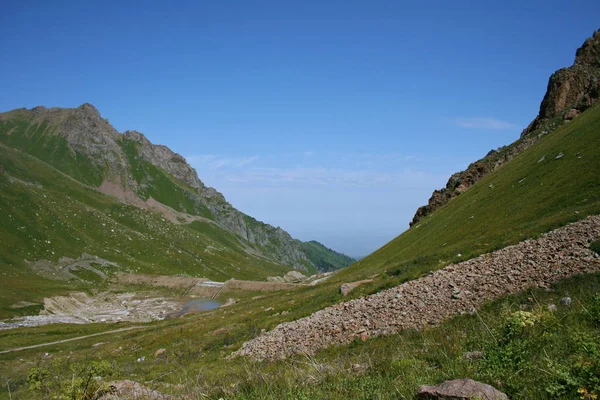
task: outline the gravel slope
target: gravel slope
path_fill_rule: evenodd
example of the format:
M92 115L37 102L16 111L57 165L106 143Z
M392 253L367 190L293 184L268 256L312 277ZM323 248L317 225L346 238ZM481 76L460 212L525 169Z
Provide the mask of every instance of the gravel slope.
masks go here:
M230 356L248 356L255 359L279 359L296 354L314 354L319 350L334 345L346 344L358 338L365 340L369 337L393 333L406 329L419 329L437 324L457 314L472 312L484 302L533 287L546 287L559 280L573 275L600 271L600 257L589 249L589 243L600 237L600 216L593 216L542 235L539 239L525 241L485 255L438 270L430 275L372 295L331 306L298 320L278 325L275 329L247 342Z

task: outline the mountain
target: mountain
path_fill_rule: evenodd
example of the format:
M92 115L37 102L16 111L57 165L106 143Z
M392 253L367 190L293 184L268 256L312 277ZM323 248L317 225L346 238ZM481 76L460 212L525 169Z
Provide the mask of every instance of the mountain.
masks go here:
M543 137L552 132L565 122L574 119L582 112L589 108L600 99L600 30L598 30L577 50L575 60L572 66L558 70L549 78L548 88L540 106L539 114L523 132L520 139L509 145L489 152L485 157L469 165L467 169L452 175L444 188L434 191L427 204L417 210L410 224L415 225L423 218L444 205L451 199L464 192L489 173L502 166L530 147Z
M302 250L304 251L308 258L316 267L320 271L328 272L337 270L349 266L357 260L328 248L322 244L316 241L310 241L308 242L303 242L301 245Z
M596 31L577 52L574 66L557 71L551 77L540 107L540 113L517 141L496 151L470 165L468 169L453 175L444 189L435 191L427 206L419 208L411 224L411 228L381 248L338 274L336 279L349 281L361 279L382 272L395 279L404 280L416 278L432 270L510 245L589 215L600 214L600 148L598 144L600 128L600 110L598 86L600 81L600 31Z
M48 286L39 279L56 278L57 268L87 257L98 257L103 265L116 265L119 270L163 274L184 274L222 280L230 278L258 279L285 273L291 268L312 272L320 269L308 257L301 242L293 238L281 228L265 224L239 211L229 204L221 193L205 185L184 158L164 146L152 144L143 134L135 131L117 132L91 104L84 104L74 109L36 107L32 109L19 109L0 114L0 238L3 245L0 257L0 269L6 277L3 281L16 297L28 288ZM337 258L338 254L323 248L323 257ZM102 268L93 268L92 275L102 274ZM79 274L85 274L85 268L79 265Z

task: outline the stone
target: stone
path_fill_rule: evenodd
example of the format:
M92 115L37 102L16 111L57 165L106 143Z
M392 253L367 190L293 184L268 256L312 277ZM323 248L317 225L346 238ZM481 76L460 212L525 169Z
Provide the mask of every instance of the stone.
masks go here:
M508 396L490 385L478 382L471 379L458 379L456 380L446 381L437 386L421 386L418 393L418 398L422 400L508 400Z
M580 110L575 109L571 108L566 114L565 112L564 120L572 120L576 118L581 113Z
M484 357L484 352L480 351L471 351L463 354L463 358L466 359L471 360L480 359Z
M164 348L159 348L161 349L157 349L154 354L154 357L157 358L162 355L166 352L166 349Z
M373 279L364 279L366 280L357 281L349 283L345 283L340 286L340 290L341 294L345 297L346 296L357 287L367 283L370 283L374 281Z
M549 287L557 281L575 275L600 272L600 257L590 257L589 243L600 237L600 216L592 216L543 234L539 238L526 240L505 248L445 267L430 274L374 294L345 301L320 310L307 317L280 324L272 330L244 343L242 347L228 357L247 356L256 359L276 360L297 354L313 355L326 347L349 344L361 338L361 333L373 337L414 329L420 330L431 325L436 325L454 316L467 313L476 314L477 308L486 302L513 293L521 293L533 287ZM536 300L532 297L522 307L526 310L530 309ZM452 300L455 289L460 293L460 299Z
M561 152L554 158L556 159L560 159L564 157L564 153L562 152Z
M572 301L573 300L569 297L564 297L560 299L560 303L561 305L569 307L571 305Z
M173 397L151 389L137 382L129 380L119 380L108 383L109 390L99 394L97 398L99 400L118 400L122 399L139 400L166 400L173 399Z

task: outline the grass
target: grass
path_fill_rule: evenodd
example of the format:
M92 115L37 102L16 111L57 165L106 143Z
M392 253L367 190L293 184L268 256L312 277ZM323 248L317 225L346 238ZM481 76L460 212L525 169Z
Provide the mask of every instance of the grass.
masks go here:
M45 120L39 123L23 118L15 118L0 121L0 143L20 150L50 164L60 171L85 184L99 187L104 177L104 172L93 164L91 160L81 153L72 151L69 146L66 139L56 133L56 127L50 125Z
M600 274L572 277L546 290L533 290L486 304L477 315L458 316L435 328L380 337L328 349L313 357L298 357L276 362L254 362L244 358L226 360L225 356L247 339L274 325L274 313L291 307L279 293L259 299L245 298L232 307L152 324L140 331L119 333L109 339L101 337L29 351L0 355L4 367L0 367L0 375L11 382L14 399L37 398L36 393L27 391L24 377L31 368L47 368L67 381L71 379L70 364L107 360L114 366L116 377L134 379L169 393L192 394L191 398L260 399L278 399L413 398L420 385L438 383L444 380L467 377L491 384L508 394L511 399L543 399L578 398L578 389L597 394L600 388L596 379L600 364ZM466 359L464 355L473 351L483 352L481 359ZM570 307L563 306L559 300L567 295L573 299ZM68 334L75 334L74 327L56 327ZM165 356L154 358L154 351L166 348ZM43 327L36 330L51 335L52 327ZM550 303L558 306L555 312L549 310ZM275 306L275 310L265 311L267 305ZM98 327L86 326L90 333Z
M600 214L600 181L597 174L600 169L600 107L594 107L573 121L562 126L508 163L485 177L471 188L375 252L340 272L335 279L348 281L361 279L375 274L392 275L399 280L412 279L451 263L465 260L477 255L498 249L592 214Z
M308 242L302 242L301 247L309 259L316 267L320 271L325 271L323 272L332 271L347 267L357 260L340 253L338 253L326 247L322 244L316 241L310 241Z
M129 163L132 175L138 184L137 189L137 193L142 199L146 200L151 197L160 202L171 207L176 210L193 215L197 215L214 220L215 217L208 207L204 204L204 200L197 194L195 189L175 179L168 173L146 161L139 156L139 144L135 141L122 137L119 143Z
M45 296L64 292L68 289L83 290L91 284L83 282L61 282L44 279L33 272L25 261L47 260L58 262L61 257L76 258L87 252L120 264L123 271L159 274L179 274L223 280L233 277L240 279L263 279L268 276L285 274L289 268L248 253L239 239L214 223L198 221L186 225L170 223L157 213L120 203L111 197L103 195L49 167L45 164L14 149L0 145L0 155L5 171L0 177L0 212L7 217L0 220L0 241L2 245L0 256L0 292L0 318L17 314L8 306L22 300L40 300Z

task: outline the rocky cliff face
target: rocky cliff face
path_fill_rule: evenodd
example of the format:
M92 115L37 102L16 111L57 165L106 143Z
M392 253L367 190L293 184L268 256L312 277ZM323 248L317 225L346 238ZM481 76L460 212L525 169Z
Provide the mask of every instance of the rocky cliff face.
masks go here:
M178 179L186 183L194 188L201 189L206 187L199 179L196 171L187 162L184 157L172 151L168 147L161 145L154 145L140 132L128 130L124 133L124 137L138 143L139 155L148 162L163 169Z
M417 224L420 220L465 191L487 174L509 161L526 149L530 147L542 137L550 133L563 122L574 118L597 102L600 97L600 30L598 30L577 50L574 64L570 67L558 70L550 77L546 93L541 103L539 114L523 132L520 139L509 145L489 153L483 158L469 165L467 169L451 176L444 188L434 191L427 205L418 208L409 226Z
M27 135L41 127L46 127L42 134L46 136L56 136L64 138L73 156L82 155L103 175L103 179L123 187L123 191L133 196L146 194L148 197L165 191L164 187L158 187L154 176L144 176L142 180L135 173L131 158L142 160L160 169L185 184L172 187L182 193L179 199L184 199L194 205L192 209L206 209L210 218L227 230L240 238L251 252L290 267L303 270L314 267L301 248L300 242L294 239L283 229L265 224L243 214L228 203L222 194L213 188L206 186L199 178L196 171L187 162L184 157L165 146L152 144L142 133L135 131L127 131L121 134L91 105L86 103L75 109L36 107L30 110L20 109L0 114L0 122L9 121L28 124L31 128ZM178 207L176 201L168 205L177 211L191 214L190 207ZM136 154L127 154L125 148L133 142ZM143 200L132 202L128 201L135 205L144 204ZM32 140L29 135L24 140Z
M539 114L523 132L522 137L542 127L551 120L558 117L568 120L573 119L581 112L592 106L600 97L600 30L598 30L577 50L574 64L567 68L563 68L552 74L549 80L547 90L540 106Z

